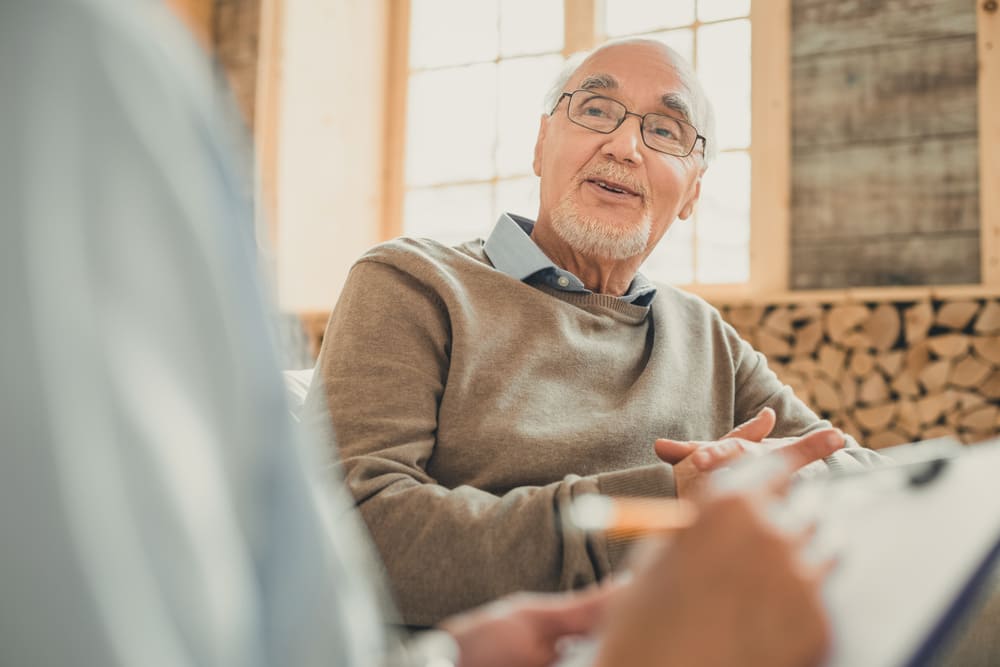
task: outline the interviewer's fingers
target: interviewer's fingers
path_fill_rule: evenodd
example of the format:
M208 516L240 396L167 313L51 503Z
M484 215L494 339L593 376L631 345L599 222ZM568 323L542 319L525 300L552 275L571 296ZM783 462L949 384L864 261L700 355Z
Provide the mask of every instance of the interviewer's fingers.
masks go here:
M753 417L735 428L722 439L737 438L755 442L759 442L768 436L774 428L776 421L776 415L773 409L769 407L765 407Z

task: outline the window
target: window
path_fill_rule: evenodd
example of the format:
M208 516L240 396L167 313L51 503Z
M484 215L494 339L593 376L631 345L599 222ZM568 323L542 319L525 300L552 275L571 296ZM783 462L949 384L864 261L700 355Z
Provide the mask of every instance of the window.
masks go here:
M469 2L465 0L413 0L411 5L410 70L408 81L405 165L404 233L411 235L428 236L449 244L488 234L501 210L508 210L534 218L537 212L538 180L532 173L532 155L545 92L563 65L563 0L500 0ZM448 25L461 27L450 31L441 28L445 16Z
M402 233L453 243L488 234L498 214L505 210L531 217L537 214L538 185L530 164L544 95L564 63L564 34L576 8L596 5L555 0L496 0L471 3L464 0L411 0L403 217ZM595 18L596 32L610 37L647 36L663 40L691 62L716 109L719 156L706 173L699 207L692 220L676 222L642 269L653 280L686 284L746 283L750 275L750 0L606 0ZM441 30L444 18L461 29Z

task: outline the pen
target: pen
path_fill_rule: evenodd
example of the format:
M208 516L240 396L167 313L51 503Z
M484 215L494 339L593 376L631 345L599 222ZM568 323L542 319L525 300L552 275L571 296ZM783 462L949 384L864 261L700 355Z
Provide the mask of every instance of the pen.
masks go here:
M667 533L689 527L697 517L697 507L689 501L679 499L624 497L612 497L594 494L588 494L575 499L570 506L569 515L574 525L586 531L603 532L613 537L637 537L642 535Z

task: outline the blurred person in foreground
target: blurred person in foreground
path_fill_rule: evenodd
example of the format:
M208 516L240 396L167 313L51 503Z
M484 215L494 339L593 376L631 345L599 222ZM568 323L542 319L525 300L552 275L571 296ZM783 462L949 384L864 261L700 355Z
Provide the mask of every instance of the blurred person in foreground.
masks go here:
M555 591L584 587L623 567L628 541L580 534L567 527L565 508L579 494L694 497L708 474L747 451L794 450L807 474L875 465L879 458L818 418L708 303L671 286L654 286L638 270L671 225L690 217L699 199L702 178L716 148L711 108L689 64L663 43L642 39L611 42L568 64L546 100L533 158L534 173L541 178L537 220L503 213L488 238L450 248L426 239L398 239L373 248L354 265L327 327L309 406L323 420L331 415L347 481L384 560L404 619L422 626L515 590ZM443 108L441 113L464 114L460 105Z
M773 492L705 500L698 523L678 536L673 547L654 546L634 585L611 586L576 594L519 596L441 623L442 630L399 644L386 630L394 618L377 593L379 572L347 498L334 479L320 479L318 458L297 431L287 410L244 190L229 123L205 56L159 1L17 0L0 4L0 200L5 204L0 232L0 286L4 307L0 370L0 530L0 665L364 666L385 664L519 667L552 663L563 636L601 633L599 665L732 664L805 665L820 660L829 637L817 592L824 573L801 564L799 537L779 534L763 517L761 506ZM734 563L724 556L739 547L747 553Z

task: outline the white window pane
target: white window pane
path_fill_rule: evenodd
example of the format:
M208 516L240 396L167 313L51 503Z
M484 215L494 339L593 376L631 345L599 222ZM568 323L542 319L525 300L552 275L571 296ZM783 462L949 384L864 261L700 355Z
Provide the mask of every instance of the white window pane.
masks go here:
M678 30L662 31L647 35L649 38L656 39L665 43L676 51L686 60L690 63L693 62L693 48L694 34L692 29L680 29Z
M447 66L495 60L498 52L498 0L411 0L410 67L414 69Z
M748 147L750 142L750 86L751 80L750 57L750 22L743 19L711 25L699 29L697 44L697 69L699 78L716 112L718 141L720 149Z
M564 43L563 0L501 0L500 9L500 52L503 57L561 51Z
M697 282L707 284L746 283L749 279L749 255L745 246L726 243L706 243L698 244L698 261Z
M502 180L497 183L494 213L492 217L494 221L501 213L514 213L533 220L536 218L539 205L539 180L536 176Z
M694 0L605 0L605 31L608 36L621 36L649 32L655 30L691 25L695 18Z
M650 280L675 284L691 283L694 279L694 264L693 225L691 221L676 220L647 259L641 270Z
M493 176L496 129L496 65L484 64L416 73L410 77L407 120L406 179L407 185L423 185L453 181L488 179Z
M432 238L448 245L453 245L487 235L495 220L491 215L492 207L492 184L480 184L413 189L407 192L404 205L404 233L409 236Z
M502 60L499 65L499 86L498 101L499 107L496 161L496 171L501 176L532 174L533 152L543 108L543 97L562 68L563 58L559 55L548 56Z
M721 20L748 16L750 11L750 0L698 0L698 19L703 22ZM764 1L773 1L771 0L761 0Z
M744 244L749 242L750 188L750 158L748 152L723 152L710 166L703 177L701 194L698 206L698 232L699 244L702 240L715 241L729 241Z
M746 152L722 153L705 173L700 201L698 205L697 244L697 281L707 283L725 283L744 282L749 279L750 197L750 157Z

